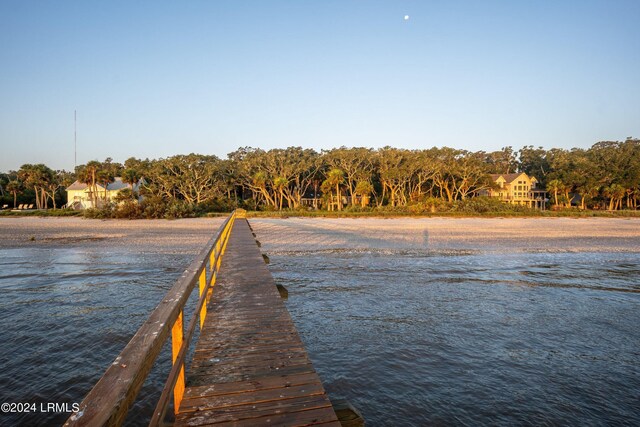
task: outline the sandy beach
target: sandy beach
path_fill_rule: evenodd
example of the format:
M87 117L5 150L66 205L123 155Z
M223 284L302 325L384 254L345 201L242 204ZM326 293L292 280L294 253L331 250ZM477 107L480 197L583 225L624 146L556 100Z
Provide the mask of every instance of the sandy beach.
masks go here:
M386 219L378 218L356 219L319 219L293 218L288 220L272 219L252 220L253 227L262 243L264 251L271 252L328 249L364 249L373 248L395 250L476 250L501 252L505 250L532 251L569 251L594 252L640 251L640 219L596 218L584 219L562 218L408 218Z
M346 219L312 218L264 219L249 219L265 252L309 251L338 249L441 250L467 250L500 251L503 247L524 251L587 251L591 252L610 251L640 251L640 219L612 218L401 218L392 219L372 218ZM77 218L0 217L0 248L51 247L81 246L86 247L106 247L123 246L143 252L197 253L222 222L222 218L200 218L169 221L165 220L93 220Z
M159 220L131 221L127 220L99 220L79 218L31 217L8 217L0 219L0 249L32 247L50 248L63 247L124 247L142 252L159 253L167 252L178 253L196 253L201 249L223 221L223 218L211 218L184 219L175 221Z

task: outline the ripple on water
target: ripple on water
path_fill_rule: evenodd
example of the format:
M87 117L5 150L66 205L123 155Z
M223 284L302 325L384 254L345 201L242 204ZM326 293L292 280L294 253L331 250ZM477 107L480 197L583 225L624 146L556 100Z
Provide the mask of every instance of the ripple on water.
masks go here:
M287 304L315 366L332 396L346 398L355 405L371 425L405 425L636 424L640 423L635 390L640 390L640 367L638 359L640 300L637 294L640 253L590 253L553 251L449 254L383 251L331 251L315 252L284 252L271 254L271 269L277 281L289 290Z
M287 305L329 393L350 400L364 415L369 425L519 425L640 424L637 408L638 395L628 390L640 390L640 345L639 254L544 251L492 252L457 250L392 250L391 249L270 252L274 277L290 291ZM117 355L183 269L191 259L188 254L158 254L64 248L53 251L28 248L0 252L0 310L2 351L0 355L0 401L75 402L82 398ZM165 378L159 372L171 363L165 353L144 387L145 400L136 403L129 425L142 425ZM67 416L50 413L36 420L26 414L1 419L10 425L60 425Z
M82 399L124 347L190 260L189 254L144 254L131 252L126 248L106 253L98 249L65 248L53 250L28 248L22 249L0 250L0 287L3 297L0 301L1 340L0 402L78 402ZM152 410L153 398L162 388L165 377L156 367L145 388L149 400L138 402L130 425L141 425ZM67 418L66 414L46 413L34 418L33 414L19 414L3 415L0 425L60 425ZM164 351L160 364L171 363Z

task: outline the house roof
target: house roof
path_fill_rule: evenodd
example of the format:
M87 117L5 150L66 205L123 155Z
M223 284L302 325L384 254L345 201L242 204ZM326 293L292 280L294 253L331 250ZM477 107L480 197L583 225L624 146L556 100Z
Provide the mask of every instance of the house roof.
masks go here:
M108 184L107 189L109 191L115 191L120 190L126 188L131 188L131 185L122 181L122 177L115 177L112 183ZM90 186L86 183L81 182L77 180L72 184L65 190L87 190ZM100 189L104 190L104 186L98 183L96 184ZM141 183L145 183L143 179L141 179L136 186L137 188Z
M83 190L87 188L87 184L81 182L77 180L75 182L66 188L66 190Z
M119 190L125 188L131 188L131 186L130 185L123 182L121 177L115 177L113 182L109 184L108 183L107 190L111 191L112 190Z
M537 182L537 180L533 177L529 177L523 172L519 173L503 174L492 174L490 175L493 181L497 181L501 176L505 181L507 183L511 183L523 175L533 181Z
M492 180L496 181L501 177L506 181L504 182L510 183L517 179L517 178L523 174L524 173L512 173L510 174L492 174L491 176Z

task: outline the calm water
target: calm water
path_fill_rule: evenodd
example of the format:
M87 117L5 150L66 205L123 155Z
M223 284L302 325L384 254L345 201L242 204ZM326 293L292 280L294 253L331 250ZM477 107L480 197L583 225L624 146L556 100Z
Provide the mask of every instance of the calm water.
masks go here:
M0 367L0 402L16 402L35 403L38 410L41 404L80 402L159 302L183 269L191 261L191 256L179 255L132 253L125 247L106 251L102 248L60 248L54 249L26 248L0 250ZM61 425L70 414L40 413L34 414L0 414L0 425ZM143 390L149 396L158 396L167 375L160 375L159 370L171 368L169 352L165 351L159 358L158 368L154 370ZM143 417L153 411L151 398L144 402L138 402L128 423L143 424Z
M369 425L640 425L640 252L600 253L490 252L467 250L433 251L373 250L323 250L311 252L270 252L273 276L290 291L287 305L330 395L349 399L363 414ZM190 255L130 253L125 247L112 250L79 248L45 249L25 248L0 250L0 402L79 402L124 346L190 260ZM55 425L63 422L68 414L0 414L0 425ZM143 424L164 379L156 370L142 392L150 397L139 403L129 424ZM167 353L160 355L160 369L169 366Z
M370 425L640 425L640 253L486 253L470 251L356 251L328 250L320 253L288 252L270 254L275 280L289 289L288 307L330 395L346 398L360 410Z

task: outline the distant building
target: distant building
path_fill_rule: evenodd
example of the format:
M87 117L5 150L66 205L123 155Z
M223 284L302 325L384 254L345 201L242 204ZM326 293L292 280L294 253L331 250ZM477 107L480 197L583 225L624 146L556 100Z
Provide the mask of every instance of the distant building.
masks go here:
M496 184L495 188L486 190L482 195L498 198L506 203L527 206L533 208L546 209L546 191L535 189L538 182L535 177L530 177L525 173L514 173L510 174L492 174L491 179Z
M92 192L91 185L76 180L73 184L66 188L68 201L66 207L80 210L94 207L93 199L97 200L97 207L100 207L107 203L113 202L120 191L126 188L132 189L134 192L138 192L141 185L145 184L144 179L140 179L133 187L129 184L123 182L121 177L115 177L113 182L107 185L106 192L104 185L100 183L96 183L96 194L94 198Z

